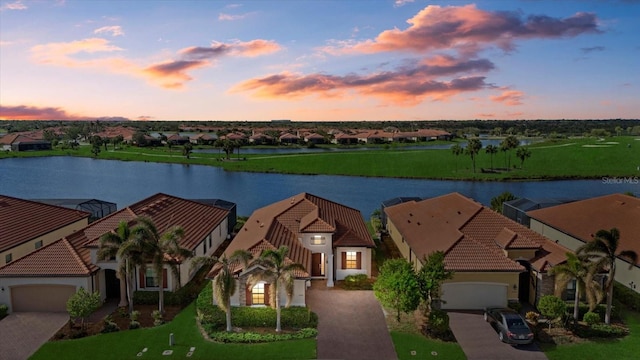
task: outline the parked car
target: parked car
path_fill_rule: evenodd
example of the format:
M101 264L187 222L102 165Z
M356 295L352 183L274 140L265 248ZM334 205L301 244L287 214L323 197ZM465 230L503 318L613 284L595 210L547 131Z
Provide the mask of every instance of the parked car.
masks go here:
M495 324L498 331L500 340L503 342L515 345L522 345L531 344L534 339L534 334L527 324L524 318L518 313L510 308L495 307L485 308L484 317L485 321Z

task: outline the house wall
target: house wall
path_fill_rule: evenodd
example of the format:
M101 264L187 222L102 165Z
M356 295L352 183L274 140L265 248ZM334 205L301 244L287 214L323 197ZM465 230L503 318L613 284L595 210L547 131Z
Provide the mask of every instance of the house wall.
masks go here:
M53 242L84 228L88 225L88 217L87 217L47 233L4 251L0 253L0 266L5 265L5 255L12 254L12 262L36 250L35 247L36 242L42 240L42 246L45 246Z
M214 229L195 247L193 258L187 259L179 266L180 274L180 284L183 285L187 283L194 276L198 269L196 268L191 269L191 263L195 257L206 256L208 257L212 255L224 241L229 233L228 222L228 218L222 221L219 226ZM175 280L173 284L177 285L179 283Z
M300 279L294 279L294 290L290 305L291 306L306 306L306 280ZM236 280L236 292L231 297L231 306L246 306L246 294L245 290L246 286L246 278L241 278ZM280 303L283 307L286 303L286 294L283 289L279 289L280 297ZM213 297L213 304L217 305L215 297ZM213 280L210 285L213 287Z
M476 282L499 283L507 284L507 294L508 300L518 300L518 296L519 272L455 272L453 278L444 282L444 283L465 282Z
M541 234L574 251L581 246L584 245L584 242L576 238L558 230L533 218L531 220L531 229ZM636 265L629 268L630 263L620 259L616 259L616 271L615 280L628 288L640 293L640 267Z
M392 221L388 220L387 225L387 230L394 243L399 250L402 256L415 266L416 270L419 270L422 266L416 254L410 248L408 244L404 239L402 235L395 226Z
M92 284L92 276L87 276L85 277L47 277L11 278L0 278L0 289L4 287L4 291L0 290L0 304L6 304L9 308L9 312L12 312L11 299L11 286L34 285L72 285L76 287L76 291L81 287L82 287L89 291L97 291Z
M336 280L344 280L345 277L349 275L364 274L371 276L371 249L362 247L338 247L334 257L336 265ZM342 252L346 252L348 251L361 252L361 269L342 269Z

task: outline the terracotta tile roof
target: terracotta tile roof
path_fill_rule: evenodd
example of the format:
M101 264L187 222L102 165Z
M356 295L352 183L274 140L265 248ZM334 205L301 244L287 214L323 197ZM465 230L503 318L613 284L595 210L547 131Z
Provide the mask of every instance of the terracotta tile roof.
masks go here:
M522 249L537 249L535 260L547 260L555 264L559 261L564 261L564 254L569 250L559 246L535 232L487 208L476 202L457 193L453 193L438 197L419 201L411 201L384 208L388 218L398 230L414 252L420 258L435 251L444 251L447 265L457 271L524 271L524 268L504 254L503 250Z
M37 250L15 261L0 268L0 277L56 277L87 276L97 269L96 268L87 266L77 253L71 243L65 239L60 239Z
M243 227L226 249L225 254L229 256L238 249L250 249L261 241L267 241L276 248L285 245L289 248L289 258L293 261L301 264L310 270L311 265L311 251L303 246L298 239L305 232L331 232L334 241L333 246L346 246L375 247L359 211L349 207L306 193L302 193L289 198L285 199L254 211ZM209 273L210 277L214 277L215 273Z
M591 241L594 234L601 229L608 230L616 227L620 232L619 250L633 250L640 255L640 242L637 237L640 232L640 198L630 196L622 194L612 194L527 212L528 216L563 232L584 242Z
M23 243L32 240L73 223L89 217L90 213L42 203L0 195L0 251L4 251Z

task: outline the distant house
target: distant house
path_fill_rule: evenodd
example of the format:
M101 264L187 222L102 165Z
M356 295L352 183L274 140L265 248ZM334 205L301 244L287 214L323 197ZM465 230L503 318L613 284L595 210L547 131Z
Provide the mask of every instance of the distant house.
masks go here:
M174 226L181 226L185 232L185 237L180 241L180 245L191 250L195 256L210 256L229 235L231 230L229 224L236 221L229 218L232 213L227 207L208 205L206 201L192 201L160 193L129 206L44 246L31 253L0 268L0 286L6 290L0 293L0 303L8 304L11 311L66 311L66 300L81 287L91 291L98 291L103 299L111 298L120 299L120 306L126 305L125 287L116 274L118 264L116 259L98 260L97 255L100 237L107 232L115 230L121 221L125 221L132 227L136 225L136 219L142 216L150 218L156 225L161 233ZM190 280L198 269L191 269L191 259L173 259L179 263L179 274L176 276L164 268L160 283L156 283L154 270L149 264L144 272L138 267L135 274L135 290L144 291L158 291L160 287L170 292ZM47 213L31 214L31 216L47 217Z
M324 136L321 135L316 133L309 133L311 134L307 134L304 138L304 141L307 143L319 144L323 144L325 143L325 139Z
M190 137L190 142L194 144L203 145L213 145L217 139L217 136L214 134L205 133L201 133Z
M343 145L348 145L357 144L358 142L358 137L355 135L344 133L336 133L338 134L334 134L334 136L331 143Z
M256 210L250 217L225 251L227 256L240 249L247 250L257 257L266 249L276 249L282 246L289 247L288 261L302 264L306 270L295 273L294 290L292 305L301 306L306 305L305 294L308 279L324 279L328 287L334 286L334 281L343 280L347 275L358 274L371 275L372 250L375 246L359 211L354 209L308 193L302 193ZM263 281L250 285L247 281L249 276L260 269L253 267L244 270L236 263L232 269L237 275L237 290L231 301L233 306L260 305L268 305L270 283ZM215 266L209 274L208 278L213 278L221 268ZM284 292L279 295L284 299Z
M509 301L524 301L535 305L542 295L554 293L555 279L547 273L551 267L565 262L567 249L533 231L458 193L453 193L429 199L403 202L396 205L385 207L388 233L404 257L418 269L422 266L423 258L436 251L444 251L446 268L455 272L453 279L445 281L442 288L442 309L482 309L488 306L506 306Z
M168 137L167 138L167 143L173 145L182 145L186 144L190 142L190 140L188 136L183 136L179 134L173 134Z
M10 134L0 137L0 149L4 151L26 151L49 150L52 148L50 141L42 139L35 139L31 137L17 133L13 134Z
M290 133L282 133L278 139L280 143L285 144L297 144L300 140L300 138L296 135L294 135Z
M273 137L270 136L263 133L257 133L249 137L249 143L256 145L269 145L273 144L274 141Z
M640 256L640 198L622 194L612 194L599 197L568 203L527 212L530 222L531 229L545 236L570 249L574 250L592 240L595 233L600 230L610 230L616 227L620 232L618 250L633 250ZM632 290L640 293L640 264L631 264L625 259L619 258L616 262L616 276L615 280Z
M377 144L388 143L393 141L393 133L386 132L381 130L367 130L356 134L358 142L366 144Z

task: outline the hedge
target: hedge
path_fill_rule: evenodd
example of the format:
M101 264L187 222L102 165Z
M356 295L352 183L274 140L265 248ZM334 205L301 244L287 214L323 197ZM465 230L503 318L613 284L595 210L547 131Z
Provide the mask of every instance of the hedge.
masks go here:
M206 326L204 327L212 341L227 343L259 343L281 341L303 339L317 336L318 331L314 328L304 328L294 333L282 334L262 334L249 332L243 333L238 333L222 331L216 331L210 327Z
M599 304L592 312L599 315L602 322L604 321L606 310L606 304ZM579 310L578 319L583 319L584 315L589 312L589 308L587 304L582 304L582 302L579 306ZM620 311L619 307L612 306L612 311L611 313L612 319L620 319L621 317ZM569 303L566 303L566 310L568 314L573 314L574 304L573 302Z
M274 327L276 323L276 310L269 307L232 307L231 311L232 315L232 325L240 327ZM224 329L226 326L226 318L225 314L219 307L212 304L212 288L208 285L200 294L196 303L199 319L204 326L208 326L214 329ZM309 328L317 328L318 320L317 314L304 307L281 308L281 321L282 327L298 329Z

